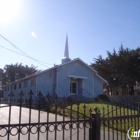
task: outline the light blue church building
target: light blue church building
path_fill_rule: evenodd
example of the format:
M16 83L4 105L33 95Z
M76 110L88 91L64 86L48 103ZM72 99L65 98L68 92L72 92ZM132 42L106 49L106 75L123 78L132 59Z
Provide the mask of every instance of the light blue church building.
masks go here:
M37 94L40 90L45 97L49 92L50 95L55 93L59 97L64 97L75 96L80 98L85 97L89 98L93 98L101 94L103 94L103 84L108 82L100 76L97 71L92 68L79 58L73 59L72 61L69 57L68 44L68 39L66 36L66 42L64 56L60 65L54 65L54 67L45 70L31 75L14 82L8 84L3 86L3 100L8 101L9 96L7 95L11 92L11 90L14 95L13 99L14 99L15 104L19 102L19 97L18 93L22 90L24 94L23 98L23 102L27 102L29 98L29 97L28 93L31 89L34 94L33 95L33 100L37 99Z

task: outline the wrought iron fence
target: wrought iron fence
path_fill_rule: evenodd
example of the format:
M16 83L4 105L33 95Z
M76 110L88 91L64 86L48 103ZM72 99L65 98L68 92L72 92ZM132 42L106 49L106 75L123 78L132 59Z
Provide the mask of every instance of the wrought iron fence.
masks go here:
M96 136L95 140L131 140L137 138L135 139L140 139L140 117L139 106L139 102L124 102L126 103L122 103L113 105L107 105L107 106L102 108L101 110L95 109L96 115L94 114L93 118L92 127L96 131L94 135L95 136Z
M128 138L132 138L136 136L139 137L140 135L139 131L140 123L140 116L139 101L131 102L126 101L122 103L115 104L109 105L100 109L95 108L93 114L93 109L88 107L84 104L81 110L80 103L76 102L69 98L58 98L56 94L51 97L48 93L45 98L40 91L35 99L31 90L28 94L28 100L25 100L24 97L25 94L21 91L19 94L18 102L15 102L15 98L11 91L9 95L9 99L5 102L1 100L0 109L0 140L19 140L23 139L28 140L85 140L128 140Z
M89 135L89 129L91 125L90 125L92 120L90 116L86 116L87 111L91 114L93 110L87 110L87 109L85 105L83 106L82 113L79 108L79 104L74 102L70 99L64 98L58 98L56 94L54 94L54 96L47 95L46 97L42 96L42 94L40 91L37 95L37 100L33 99L33 94L31 90L28 94L29 98L27 102L24 98L24 93L21 91L19 95L18 103L15 103L15 99L13 93L12 95L12 91L9 95L9 99L8 102L1 101L0 112L1 123L0 124L0 140L19 140L23 139L34 140L44 140L42 139L49 140L89 140L90 136ZM76 111L73 110L74 105L76 107Z

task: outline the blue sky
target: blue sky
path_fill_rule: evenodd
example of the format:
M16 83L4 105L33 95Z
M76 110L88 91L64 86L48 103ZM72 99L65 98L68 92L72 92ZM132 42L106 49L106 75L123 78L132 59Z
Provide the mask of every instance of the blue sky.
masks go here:
M68 32L69 51L69 55L71 59L77 58L78 57L88 64L92 63L94 58L96 58L100 55L107 58L107 50L112 52L114 48L118 51L118 50L122 42L124 47L127 47L131 49L136 49L140 44L140 0L11 0L0 0L0 34L9 40L19 48L23 51L27 53L31 57L46 62L45 67L38 62L23 56L17 54L0 47L0 68L3 68L5 64L10 64L21 63L24 65L32 65L38 66L38 69L46 69L53 66L55 64L60 64L64 54L64 49L65 45L66 35ZM21 53L9 43L0 36L0 45L14 51Z

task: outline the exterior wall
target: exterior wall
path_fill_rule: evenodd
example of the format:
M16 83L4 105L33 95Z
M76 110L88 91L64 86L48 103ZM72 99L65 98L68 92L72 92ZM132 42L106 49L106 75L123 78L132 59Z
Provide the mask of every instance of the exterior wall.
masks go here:
M94 84L95 88L94 87L95 91L94 89L95 92L95 96L102 94L103 94L103 83L101 79L95 75L94 77L94 81L95 85Z
M83 88L82 90L83 86L83 80L82 79L78 79L78 93L82 95L83 93ZM82 88L81 89L81 87L82 87Z
M50 70L38 75L37 78L37 91L41 91L44 96L48 94L49 92L49 94L53 94L55 92L56 84L55 85L56 81L56 77L55 72L56 69L52 69Z
M34 94L33 95L34 98L36 94L36 78L34 77L35 78L27 79L24 81L18 82L10 85L4 86L3 93L3 99L6 101L8 101L9 97L8 95L11 93L12 90L12 92L14 96L13 95L14 103L18 103L19 98L19 94L21 91L22 90L24 94L23 98L24 102L25 103L29 98L29 94L28 94L30 91L31 89ZM31 84L31 80L34 79L35 81L35 85L32 86ZM27 81L27 85L25 88L24 83L26 81ZM19 89L19 84L21 84L21 86ZM16 90L14 87L16 84ZM12 85L12 89L11 87ZM6 87L6 91L5 89Z
M41 92L45 97L48 93L51 94L52 94L56 92L56 76L57 78L56 72L56 68L49 70L36 76L36 79L35 77L34 77L30 79L26 79L20 82L19 82L6 86L6 92L5 90L5 86L4 89L3 93L4 97L3 98L7 101L8 101L10 92L12 91L12 92L14 95L13 99L14 99L16 104L17 102L18 104L19 94L21 91L22 90L24 94L23 98L24 100L24 102L29 99L29 94L28 94L31 89L34 94L33 95L33 99L36 100L37 100L38 96L37 98L37 94L40 90ZM35 84L33 87L31 84L31 80L33 79L35 78ZM25 88L24 83L26 81L27 81L27 85ZM19 90L19 85L21 82L21 87ZM14 89L14 85L16 85L16 89ZM12 90L11 91L11 86L12 86ZM9 86L9 91L8 89Z
M66 96L64 97L68 97L70 94L70 79L69 75L79 76L83 77L87 77L87 79L83 79L83 96L85 96L89 98L90 97L94 97L94 75L93 71L87 68L82 62L77 60L77 62L74 61L74 62L58 67L58 71L57 72L58 76L57 79L58 77L57 86L58 84L57 94L61 97Z

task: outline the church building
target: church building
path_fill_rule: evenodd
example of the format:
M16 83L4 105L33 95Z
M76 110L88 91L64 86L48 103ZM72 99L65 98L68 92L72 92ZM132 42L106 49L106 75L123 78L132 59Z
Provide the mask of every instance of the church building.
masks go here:
M23 102L27 102L29 98L28 94L31 89L34 94L33 95L33 100L37 99L37 94L40 90L45 97L48 93L51 95L55 93L59 97L67 97L71 96L73 97L75 96L82 99L85 98L93 98L101 94L103 94L103 84L108 82L100 76L97 71L92 68L79 58L76 58L72 60L69 58L68 41L68 37L66 37L66 41L64 54L64 58L62 59L62 63L59 65L54 65L54 67L47 69L37 73L33 74L14 82L8 84L3 86L3 97L4 101L8 101L9 96L7 95L11 92L11 90L14 95L13 99L14 99L15 104L19 102L19 97L18 93L22 90L24 94L23 98Z

